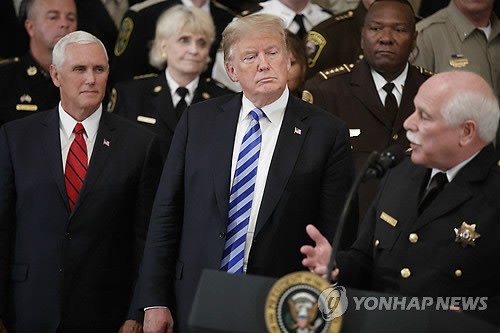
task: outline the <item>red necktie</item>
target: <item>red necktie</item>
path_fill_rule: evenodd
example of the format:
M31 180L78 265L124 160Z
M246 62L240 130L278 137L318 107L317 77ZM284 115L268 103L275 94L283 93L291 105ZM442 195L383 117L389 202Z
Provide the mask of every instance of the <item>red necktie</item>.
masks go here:
M65 183L70 209L72 210L76 203L87 169L88 164L87 147L83 135L85 133L85 129L81 123L77 123L73 131L75 135L74 139L70 147L67 157L65 172Z

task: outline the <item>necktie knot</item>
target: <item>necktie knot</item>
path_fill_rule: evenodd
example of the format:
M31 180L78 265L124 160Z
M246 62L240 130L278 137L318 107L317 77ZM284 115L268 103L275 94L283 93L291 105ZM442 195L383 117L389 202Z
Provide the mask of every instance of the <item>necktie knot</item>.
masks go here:
M262 109L258 108L256 108L252 110L248 113L252 116L253 120L258 121L264 117L265 115Z
M74 128L73 131L73 133L77 134L81 134L85 133L85 129L83 125L81 123L77 123Z
M307 33L304 23L304 15L302 14L296 14L293 20L294 21L298 24L299 28L296 34L299 38L304 39Z
M184 99L188 93L188 89L184 87L178 87L176 91L176 93L182 98L180 99Z
M433 176L428 186L425 191L419 206L419 211L422 212L439 194L443 189L448 182L448 179L446 173L440 172Z
M387 93L388 94L392 93L393 90L395 86L394 83L390 82L387 82L383 87L383 88Z

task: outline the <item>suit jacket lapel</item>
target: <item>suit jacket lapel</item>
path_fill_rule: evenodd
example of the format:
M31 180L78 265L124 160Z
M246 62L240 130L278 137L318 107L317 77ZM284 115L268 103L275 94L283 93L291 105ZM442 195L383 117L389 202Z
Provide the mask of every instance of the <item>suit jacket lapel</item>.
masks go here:
M115 126L112 121L109 114L103 111L100 121L95 143L84 181L76 204L73 212L77 211L82 202L94 187L94 184L98 179L103 169L105 168L106 162L113 150L117 140L117 134L115 130Z
M222 217L227 217L228 213L229 198L232 156L236 130L241 106L242 94L238 93L228 102L220 107L216 115L213 124L213 142L211 147L215 147L212 155L214 168L213 172L214 178L214 185L217 203ZM227 219L222 219L226 225Z
M304 141L307 136L308 125L302 121L307 117L307 111L300 107L301 101L290 95L281 127L267 178L262 201L258 216L255 231L256 235L269 219L283 193L286 185L292 173ZM300 135L296 133L295 129L300 129L301 133Z
M62 162L59 120L58 108L54 108L46 113L46 117L42 121L42 129L40 133L40 137L47 161L48 167L51 171L58 189L61 195L61 197L69 211L68 200L64 180L64 174Z
M458 172L453 181L446 185L442 192L422 214L414 227L419 228L433 221L439 217L449 212L459 206L467 200L469 200L473 195L471 184L475 182L482 181L486 178L492 165L495 161L493 147L490 145L485 148L472 160Z
M363 60L353 69L351 82L353 94L366 108L370 112L388 128L391 129L392 125L391 120L384 107L381 101L374 83L370 68L366 61ZM370 87L367 87L366 82L369 82Z
M154 86L159 86L163 89L157 93L153 92L151 93L156 94L152 100L152 106L154 115L157 120L163 122L173 133L178 122L177 116L175 112L173 103L168 84L164 73L157 77Z

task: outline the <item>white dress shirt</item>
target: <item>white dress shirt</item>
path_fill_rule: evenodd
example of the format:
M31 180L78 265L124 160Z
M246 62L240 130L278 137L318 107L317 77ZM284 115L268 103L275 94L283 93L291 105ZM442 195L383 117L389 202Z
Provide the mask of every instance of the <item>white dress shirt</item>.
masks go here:
M286 88L279 99L272 103L261 108L266 116L259 120L262 135L262 139L258 163L255 187L253 197L249 223L245 245L244 264L244 271L246 272L249 254L253 239L257 219L265 187L269 169L274 152L289 96L289 90ZM242 105L237 126L233 150L231 172L231 183L228 192L231 188L241 144L245 133L250 123L251 119L249 112L256 108L243 94Z
M73 129L78 122L67 113L62 107L60 102L58 108L60 122L59 125L60 133L61 151L63 167L63 171L65 171L66 161L69 150L75 136ZM91 156L93 151L100 119L102 114L102 104L95 112L83 121L81 122L85 130L84 137L87 147L88 162L90 163Z
M395 86L392 91L393 95L394 95L399 106L401 102L403 90L404 90L404 86L407 76L408 72L409 64L407 63L404 70L402 72L397 78L391 81ZM385 100L387 93L383 88L387 82L385 78L373 69L371 71L374 82L378 93L380 98L383 106L385 104Z

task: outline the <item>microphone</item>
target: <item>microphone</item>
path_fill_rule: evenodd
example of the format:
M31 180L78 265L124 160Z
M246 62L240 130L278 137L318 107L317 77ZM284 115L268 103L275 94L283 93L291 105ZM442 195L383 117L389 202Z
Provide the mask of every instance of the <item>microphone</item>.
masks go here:
M337 267L335 257L338 251L339 246L342 233L347 217L350 212L352 201L359 186L363 182L372 178L381 178L388 170L401 162L405 155L404 150L398 146L392 146L380 153L377 151L373 151L368 158L360 172L352 184L345 203L331 244L332 248L329 264L327 270L327 277L330 282L333 283L331 276L332 271Z
M401 147L397 146L392 146L380 153L380 154L376 151L372 152L368 160L368 166L363 176L363 181L365 181L374 178L382 178L389 169L395 166L400 163L403 159L405 155L404 151Z

